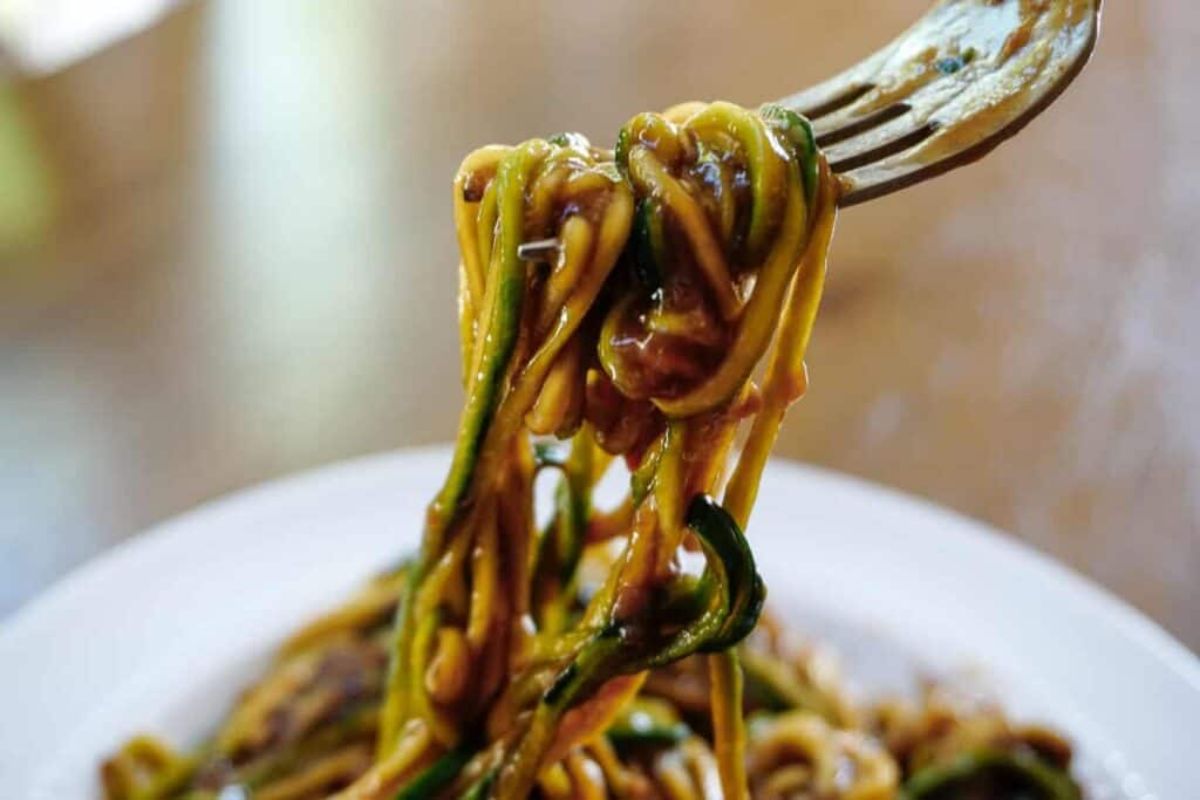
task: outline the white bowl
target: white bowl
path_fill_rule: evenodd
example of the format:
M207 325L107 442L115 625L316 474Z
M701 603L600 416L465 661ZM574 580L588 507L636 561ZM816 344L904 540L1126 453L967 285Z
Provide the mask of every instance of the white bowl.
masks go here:
M128 541L68 577L0 628L0 793L5 797L48 800L99 796L95 765L132 732L153 731L185 745L209 732L279 639L293 626L337 601L368 575L415 546L424 509L449 461L444 447L377 456L311 472L207 504ZM769 588L771 606L833 642L844 652L848 673L869 689L906 684L916 671L982 674L1011 709L1065 729L1077 744L1094 798L1200 798L1200 774L1184 752L1200 739L1200 660L1147 619L1078 576L982 525L896 492L814 468L776 461L768 468L748 533Z

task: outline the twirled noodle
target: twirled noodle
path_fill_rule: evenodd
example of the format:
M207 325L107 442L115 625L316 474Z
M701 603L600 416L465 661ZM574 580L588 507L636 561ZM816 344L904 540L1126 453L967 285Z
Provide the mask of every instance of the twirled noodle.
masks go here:
M1011 736L1007 723L959 721L955 737L899 705L860 711L814 659L786 648L777 622L759 622L765 592L744 535L765 463L786 410L807 388L804 358L821 293L836 204L836 185L804 118L780 106L751 111L726 103L690 103L632 118L610 152L573 133L479 150L465 158L453 184L454 217L461 251L459 305L465 402L449 472L428 510L419 553L340 608L291 636L267 676L245 694L215 739L187 758L148 738L135 739L103 767L109 800L210 799L232 787L259 800L454 798L629 798L636 800L757 797L864 800L935 793L1001 773L1057 799L1074 796L1062 751ZM610 511L593 508L592 489L618 456L630 470L630 492ZM539 526L533 503L534 479L544 469L560 475L549 522ZM555 239L553 256L533 264L517 255L520 243ZM703 570L687 569L686 549L703 556ZM569 448L532 440L534 435L569 440ZM954 759L974 756L975 772ZM752 376L766 358L760 386Z

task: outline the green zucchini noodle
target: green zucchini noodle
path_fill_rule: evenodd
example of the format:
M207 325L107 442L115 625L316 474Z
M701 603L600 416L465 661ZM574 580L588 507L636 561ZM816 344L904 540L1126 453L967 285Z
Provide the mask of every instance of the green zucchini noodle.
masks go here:
M838 190L806 119L778 105L753 111L716 101L637 115L623 127L611 152L574 133L481 149L467 156L453 182L454 216L461 255L459 313L465 403L446 480L428 508L420 550L331 612L292 634L262 678L240 697L220 729L195 751L183 755L149 736L133 739L100 770L107 800L264 800L440 798L853 799L973 797L1079 797L1068 771L1071 749L1052 731L1013 725L999 710L931 688L919 702L856 703L816 652L763 610L765 590L745 535L760 478L786 410L808 387L804 359L821 294ZM628 472L629 493L611 509L593 506L593 489L606 471ZM556 475L551 516L539 521L533 491L542 470ZM544 260L522 259L519 244L555 239Z

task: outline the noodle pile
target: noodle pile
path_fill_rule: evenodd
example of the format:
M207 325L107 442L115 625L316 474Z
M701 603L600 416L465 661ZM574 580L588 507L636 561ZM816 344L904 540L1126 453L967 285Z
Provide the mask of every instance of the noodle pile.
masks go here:
M101 769L108 800L264 800L436 798L663 798L807 798L1078 797L1067 771L1071 750L1052 732L1014 727L996 709L959 703L932 690L921 704L857 708L815 659L762 611L765 592L744 533L765 463L786 410L807 388L803 359L821 293L836 204L835 183L804 118L778 105L752 111L719 101L635 116L621 131L614 151L602 150L575 133L480 149L466 158L454 182L454 211L461 253L459 309L465 403L449 475L428 509L419 553L286 641L268 675L244 694L220 731L194 755L183 757L148 736L132 740ZM630 472L628 496L613 509L594 508L592 489L616 459ZM552 517L541 524L534 512L534 481L543 470L558 474ZM523 261L517 246L546 238L557 242L544 261Z

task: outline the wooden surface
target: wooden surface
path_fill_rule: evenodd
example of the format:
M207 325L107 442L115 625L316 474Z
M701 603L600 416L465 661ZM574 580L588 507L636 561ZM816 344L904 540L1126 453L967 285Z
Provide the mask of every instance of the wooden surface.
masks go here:
M0 89L0 613L8 612L71 567L150 524L239 487L357 454L450 438L458 406L449 185L460 156L477 144L578 128L605 142L633 112L692 98L723 98L750 104L792 92L867 52L922 11L924 0L797 0L562 3L391 2L227 2L190 5L154 28L58 75ZM1178 1L1110 2L1097 56L1084 76L1050 112L981 165L841 216L827 298L811 352L812 391L787 424L780 452L899 487L995 524L1089 574L1156 618L1193 648L1200 647L1200 272L1194 258L1200 167L1194 136L1200 122L1186 61L1196 41L1200 10Z

